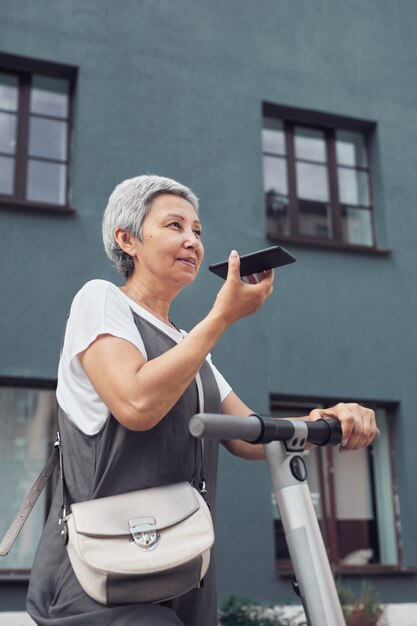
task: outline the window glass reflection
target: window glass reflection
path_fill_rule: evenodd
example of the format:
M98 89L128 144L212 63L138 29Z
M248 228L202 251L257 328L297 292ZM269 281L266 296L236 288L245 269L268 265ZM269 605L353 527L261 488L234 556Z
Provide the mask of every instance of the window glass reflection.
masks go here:
M373 239L371 213L369 210L361 208L351 207L345 207L344 210L343 226L344 234L344 240L348 243L357 245L372 246L373 244Z
M368 174L359 170L343 168L338 167L339 198L341 203L346 204L352 204L360 206L370 206L370 198L368 182Z
M282 121L270 118L266 118L264 121L264 126L262 132L262 143L263 151L279 155L286 155L286 150L284 129Z
M320 238L331 238L332 234L330 211L329 205L323 203L300 200L299 203L299 227L301 235L310 236Z
M265 193L265 199L267 218L267 226L269 234L277 236L290 235L289 210L289 199L285 196L272 191Z
M31 112L41 114L62 118L68 118L69 89L69 84L67 80L60 79L43 76L34 75L32 83L30 107Z
M277 157L264 156L263 160L264 180L264 189L265 193L272 191L282 194L287 195L288 193L287 168L287 164L286 159Z
M307 121L300 123L287 117L288 113L282 118L273 118L268 106L269 115L264 117L262 135L264 185L268 235L283 235L297 239L305 235L311 242L311 237L331 239L335 246L356 245L374 245L373 218L367 135L359 125L353 130L337 129L330 120L321 127L313 123L309 125ZM354 212L355 208L366 212Z
M294 139L295 151L296 158L308 160L323 163L327 162L325 137L323 131L302 127L296 127Z
M337 525L341 563L348 564L364 564L374 561L376 557L371 545L371 538L376 530L372 501L370 469L367 450L362 449L353 451L346 455L337 454L333 455L334 473L336 484L335 492Z
M14 113L10 113L0 112L0 152L8 154L14 154L16 147L16 134L17 118Z
M19 388L0 387L0 427L2 435L0 439L0 500L1 504L0 529L0 537L4 534L20 507L29 489L44 466L49 450L50 436L56 413L56 403L54 391ZM8 555L1 558L0 567L8 569L27 569L31 567L45 517L45 491L41 496Z
M336 155L338 164L355 167L367 167L367 157L364 139L362 134L350 131L336 131Z
M17 111L18 107L18 80L16 76L11 75L3 73L0 73L0 109L11 111Z
M328 202L329 197L328 172L326 166L311 164L312 163L297 162L296 165L297 187L297 193L299 198Z
M30 121L29 146L29 152L30 156L36 156L54 159L65 160L67 152L67 123L63 121L32 117Z
M0 193L9 195L13 194L14 180L14 170L15 162L14 158L0 156Z
M58 205L64 205L66 194L66 166L62 164L39 161L30 158L28 165L28 176L27 199L32 201L45 202Z
M401 532L399 526L395 519L394 502L391 486L393 482L393 475L391 470L390 455L390 444L389 421L388 415L384 409L379 408L375 411L380 434L377 445L372 449L373 475L373 480L375 484L376 506L376 516L379 533L379 553L381 562L389 564L398 564L399 558L397 544L397 532Z
M333 454L338 539L341 563L347 565L365 565L369 563L398 564L398 558L396 541L392 492L392 477L390 472L388 433L385 410L378 409L378 425L382 434L375 449L364 449L353 451L346 455Z

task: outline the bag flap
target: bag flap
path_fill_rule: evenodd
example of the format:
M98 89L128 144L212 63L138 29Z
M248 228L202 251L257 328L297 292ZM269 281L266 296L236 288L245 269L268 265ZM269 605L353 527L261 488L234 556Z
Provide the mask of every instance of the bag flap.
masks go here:
M193 514L199 508L198 493L188 482L184 482L171 485L151 488L73 504L71 510L77 532L91 536L119 536L130 535L129 521L136 518L149 517L155 518L156 529L160 530L174 525Z

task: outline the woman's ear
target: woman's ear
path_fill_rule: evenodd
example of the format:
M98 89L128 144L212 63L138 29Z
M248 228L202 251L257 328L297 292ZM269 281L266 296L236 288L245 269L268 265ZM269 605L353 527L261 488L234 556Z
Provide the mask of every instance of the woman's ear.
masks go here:
M114 238L117 243L122 250L131 256L135 256L135 248L137 241L136 237L133 236L130 232L126 230L121 228L117 228L114 232Z

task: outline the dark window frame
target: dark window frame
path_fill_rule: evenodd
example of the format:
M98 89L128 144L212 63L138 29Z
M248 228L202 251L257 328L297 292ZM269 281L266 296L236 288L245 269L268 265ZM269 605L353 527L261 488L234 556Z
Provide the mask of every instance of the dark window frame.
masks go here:
M14 76L18 78L18 95L17 134L13 194L0 194L0 205L10 207L45 211L66 214L75 212L70 200L72 184L72 150L74 131L74 102L77 67L0 53L0 72ZM59 163L65 163L67 170L65 197L65 204L50 203L45 201L34 201L26 199L28 152L29 130L29 116L44 117L53 120L53 116L46 116L31 113L29 109L30 90L33 75L39 75L54 78L67 80L69 85L68 104L68 115L66 119L68 126L67 136L66 159L64 160L36 157L37 160Z
M392 482L392 495L398 564L384 564L348 565L338 562L337 558L338 552L336 524L334 489L330 489L328 506L334 513L330 520L323 519L323 534L327 552L332 569L336 574L344 576L383 575L415 575L417 571L415 567L408 567L404 565L404 554L400 515L398 480L396 468L396 455L394 443L393 424L399 409L399 401L384 401L364 399L354 400L373 409L381 408L385 410L388 418L388 428L390 463ZM286 411L289 417L292 410L305 410L306 414L314 408L333 406L340 402L340 398L317 396L296 396L280 394L270 394L270 409L272 415L275 408ZM277 559L276 564L276 572L278 576L283 577L293 576L293 571L291 561L287 559ZM332 463L332 452L331 448L324 448L325 463ZM324 478L319 470L319 482ZM328 478L332 478L331 471ZM322 484L320 488L324 493Z
M372 152L371 143L376 127L376 122L362 120L278 105L265 102L262 108L262 119L269 118L276 119L282 122L284 127L286 146L286 154L289 212L289 234L276 234L268 225L268 220L274 218L267 215L266 235L269 240L275 242L288 242L324 248L361 252L373 254L390 254L389 250L378 246L376 234L372 168L371 157ZM296 162L294 144L294 129L297 125L323 132L325 136L327 153L326 167L329 183L329 197L330 217L332 225L332 237L324 237L301 234L299 227L299 201L296 188ZM372 245L363 245L344 241L342 234L343 230L343 216L344 206L339 197L338 186L336 152L336 131L352 131L360 133L364 138L368 161L367 167L352 167L352 169L367 172L369 185L370 205L362 210L370 211L371 223ZM268 152L264 151L262 145L262 155L271 156Z

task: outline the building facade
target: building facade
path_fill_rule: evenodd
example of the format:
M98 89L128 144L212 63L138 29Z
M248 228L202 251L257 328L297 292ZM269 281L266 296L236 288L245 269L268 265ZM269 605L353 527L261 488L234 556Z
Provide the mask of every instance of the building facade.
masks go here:
M233 247L242 254L279 243L296 255L297 263L277 271L275 293L258 315L232 326L213 352L213 360L243 400L261 414L304 416L314 406L330 406L340 401L360 401L376 409L381 431L379 443L369 450L341 455L334 449L307 453L310 487L332 565L341 582L358 591L364 579L370 581L385 602L415 601L417 554L417 508L413 484L417 423L413 415L416 403L417 233L416 123L417 7L413 2L302 0L157 1L133 0L118 4L107 1L4 0L0 6L0 223L2 233L0 391L0 530L4 532L45 459L54 436L56 371L63 328L72 298L85 281L98 277L122 283L103 254L101 239L101 219L108 195L120 180L148 172L173 177L190 186L200 198L206 256L198 281L175 302L173 320L189 329L207 313L222 282L207 270L209 264L226 258ZM284 603L292 598L290 563L280 520L271 503L271 486L265 464L240 461L221 453L217 517L217 555L220 599L232 594L262 602ZM51 492L43 495L11 554L0 561L0 610L23 610L28 576Z

